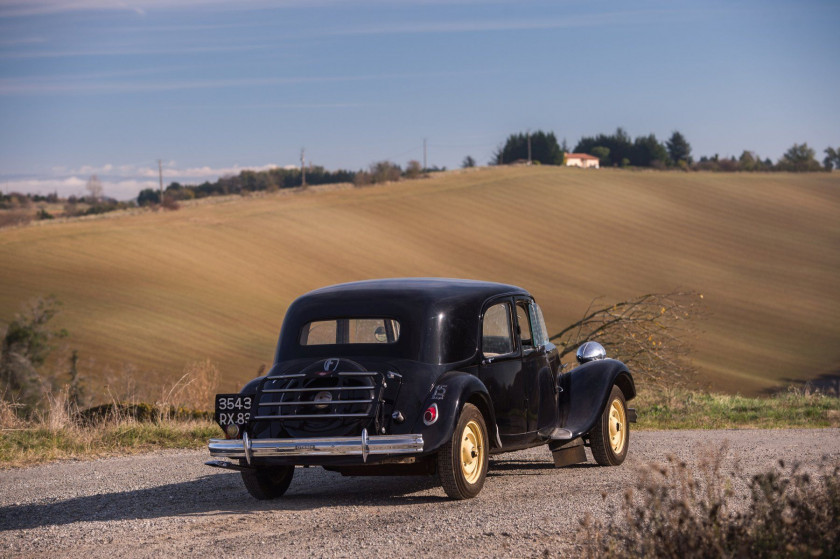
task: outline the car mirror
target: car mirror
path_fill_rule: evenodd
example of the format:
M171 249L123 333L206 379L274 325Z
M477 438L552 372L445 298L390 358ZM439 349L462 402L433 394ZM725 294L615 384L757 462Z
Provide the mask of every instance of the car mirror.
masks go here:
M578 349L576 353L577 361L582 364L592 361L606 358L606 352L603 346L596 342L589 341L582 344Z

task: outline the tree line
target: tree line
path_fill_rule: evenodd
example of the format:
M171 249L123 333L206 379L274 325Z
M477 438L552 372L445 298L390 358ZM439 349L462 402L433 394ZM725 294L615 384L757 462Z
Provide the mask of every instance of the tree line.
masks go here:
M777 171L798 172L830 171L840 167L840 148L825 148L822 163L818 162L816 151L807 144L793 144L775 163L768 158L762 158L753 151L744 150L739 157L702 156L695 161L690 143L681 132L675 130L665 142L661 142L653 133L633 138L620 126L614 133L582 137L571 151L565 140L560 144L554 132L537 131L511 134L492 156L490 165L503 165L526 161L546 165L564 165L567 153L584 153L597 157L601 167L672 169L729 172ZM322 184L349 183L359 186L420 177L436 171L446 171L445 167L424 168L417 160L409 161L404 169L394 162L385 160L371 163L368 168L358 171L342 170L330 171L321 166L309 165L304 174L300 168L275 168L264 171L243 170L237 175L231 175L194 185L172 182L163 190L148 188L141 191L135 200L123 202L104 196L101 182L96 175L91 176L86 186L89 195L60 199L56 193L45 195L0 192L0 209L12 210L8 217L15 218L7 223L0 219L0 226L22 223L32 219L51 219L55 217L42 207L39 213L31 215L23 211L35 202L64 203L62 217L97 214L138 206L161 206L168 209L176 209L180 201L223 195L239 195L256 192L273 192L280 189ZM476 166L476 160L468 154L460 165L465 168Z
M681 132L675 130L665 142L659 141L653 133L633 138L620 126L614 133L582 137L571 151L564 140L561 145L553 132L516 133L509 136L503 145L494 152L490 165L501 165L527 161L534 163L550 165L563 165L567 153L584 153L597 157L601 167L637 167L663 169L674 168L703 171L784 171L793 172L830 171L835 168L840 169L840 148L827 147L824 151L825 157L820 165L816 151L805 143L792 145L775 164L768 158L762 159L754 152L745 149L739 157L722 158L717 155L700 157L696 162L693 157L691 145Z
M412 160L403 168L399 165L390 161L380 161L372 163L366 170L353 171L345 170L329 171L321 166L309 166L305 168L305 175L299 168L291 169L275 168L264 171L243 170L237 175L221 177L214 182L206 181L198 185L183 185L177 182L171 183L164 189L162 201L159 190L148 188L139 193L137 200L138 206L145 206L161 204L165 207L174 208L181 201L221 195L238 195L257 192L275 192L281 189L325 184L352 183L356 186L362 186L403 179L415 179L432 172L446 171L445 167L430 167L424 169L418 161Z

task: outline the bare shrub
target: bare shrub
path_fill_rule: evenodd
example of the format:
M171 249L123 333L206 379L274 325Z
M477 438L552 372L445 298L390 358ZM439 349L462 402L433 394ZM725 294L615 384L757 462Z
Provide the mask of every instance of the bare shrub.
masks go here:
M593 310L591 304L583 318L550 337L559 346L561 358L574 353L580 345L587 341L596 341L603 345L609 355L624 362L636 373L640 382L645 383L651 388L667 392L685 384L693 370L686 358L691 349L686 340L690 332L689 319L700 314L703 295L693 292L674 291L668 294L651 293Z
M354 186L359 187L366 186L372 184L373 180L371 174L365 171L360 171L355 174L353 181Z
M72 401L70 395L70 387L66 386L56 392L48 394L46 398L47 402L46 412L37 422L42 426L54 431L70 428L74 426L79 415L79 409Z
M182 376L168 389L164 388L157 406L163 409L169 408L205 411L210 409L220 378L220 373L217 367L208 359L190 363L185 366Z
M411 179L416 179L420 177L423 171L422 166L418 160L412 160L408 162L405 170L405 174L406 178Z
M22 428L26 422L22 419L17 411L18 405L15 404L4 399L0 399L0 429L5 430L14 430Z
M166 193L163 198L161 205L165 210L170 210L172 211L180 209L180 205L176 198Z
M630 490L624 495L620 513L605 526L588 517L581 521L583 529L578 539L585 557L679 557L683 559L713 557L749 557L754 558L797 557L837 557L840 549L840 465L823 462L815 476L804 471L797 464L788 469L781 460L774 470L753 476L748 482L749 502L739 501L733 488L743 483L736 466L734 473L724 473L723 462L726 449L708 454L700 463L696 473L672 455L666 464L653 464L641 472L634 491Z
M6 210L0 210L0 228L5 227L24 225L29 223L33 220L33 216L29 211Z
M106 366L103 374L105 381L103 387L103 391L107 401L111 403L121 402L134 404L146 398L150 399L154 398L153 393L146 387L142 394L137 379L140 374L134 365L130 364L125 364L121 370L115 370ZM91 369L95 367L95 360L90 360L88 365Z
M401 175L401 169L399 165L389 161L379 161L370 165L369 170L373 183L381 183L400 180Z

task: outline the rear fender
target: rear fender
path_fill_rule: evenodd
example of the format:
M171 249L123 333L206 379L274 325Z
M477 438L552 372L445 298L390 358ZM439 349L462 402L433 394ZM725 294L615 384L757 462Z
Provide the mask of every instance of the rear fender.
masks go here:
M450 371L438 378L425 400L420 415L415 421L412 431L423 435L425 453L436 451L441 446L451 439L457 421L464 404L471 403L479 409L484 417L488 431L490 448L497 448L499 444L494 411L488 390L476 376L460 371ZM438 404L438 420L430 426L425 425L422 415L431 404Z
M603 359L586 363L563 375L559 378L560 396L560 409L563 427L571 431L572 438L577 438L590 432L600 419L607 404L613 385L619 386L628 402L636 396L635 384L629 370L622 362L611 359Z
M257 377L249 381L242 389L239 393L256 393L261 382L267 377L265 375L263 376Z

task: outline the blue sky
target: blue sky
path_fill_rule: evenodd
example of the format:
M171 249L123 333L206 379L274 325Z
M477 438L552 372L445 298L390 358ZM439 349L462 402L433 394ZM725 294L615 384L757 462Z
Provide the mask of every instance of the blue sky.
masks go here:
M484 164L509 133L540 129L553 132L573 147L580 137L625 128L633 137L653 132L662 140L679 129L691 143L694 155L739 155L744 148L775 160L793 143L807 142L818 151L840 144L840 75L836 56L840 49L840 3L833 1L587 1L299 0L222 2L213 0L0 0L0 190L82 195L88 176L98 173L107 195L126 200L157 181L157 159L164 160L164 181L200 182L243 169L296 164L304 147L309 161L330 168L360 169L377 160L422 160L424 137L428 142L428 164L456 168L467 154Z

